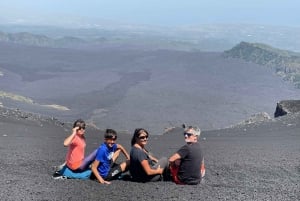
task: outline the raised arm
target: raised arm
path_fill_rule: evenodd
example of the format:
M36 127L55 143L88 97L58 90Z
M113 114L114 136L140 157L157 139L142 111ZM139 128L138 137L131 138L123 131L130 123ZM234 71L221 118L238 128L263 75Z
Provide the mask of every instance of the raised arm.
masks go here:
M72 129L72 134L71 134L65 139L63 144L65 145L63 146L69 146L74 138L76 134L78 129L80 128L78 127L76 127Z
M130 156L126 150L122 145L118 144L117 145L117 149L120 149L122 153L123 153L127 160L131 159L130 158Z

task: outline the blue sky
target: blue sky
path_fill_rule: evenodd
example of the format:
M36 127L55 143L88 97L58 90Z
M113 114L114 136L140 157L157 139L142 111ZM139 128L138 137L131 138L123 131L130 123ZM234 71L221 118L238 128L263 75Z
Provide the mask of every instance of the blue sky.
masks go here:
M17 20L27 22L39 20L54 22L64 18L73 19L81 17L95 19L108 20L132 24L141 24L171 26L194 25L202 24L219 23L225 24L229 23L234 24L246 23L253 24L300 26L300 16L299 12L300 4L299 0L113 0L14 0L13 0L0 0L0 22L9 21L11 22Z

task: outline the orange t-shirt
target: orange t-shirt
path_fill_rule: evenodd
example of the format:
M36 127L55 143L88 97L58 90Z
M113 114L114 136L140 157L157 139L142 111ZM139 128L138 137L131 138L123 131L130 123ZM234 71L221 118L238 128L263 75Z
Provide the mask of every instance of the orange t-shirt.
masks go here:
M81 165L82 161L84 160L85 150L86 145L85 138L77 135L76 134L69 146L69 148L66 157L67 166L71 169L74 170L78 169Z

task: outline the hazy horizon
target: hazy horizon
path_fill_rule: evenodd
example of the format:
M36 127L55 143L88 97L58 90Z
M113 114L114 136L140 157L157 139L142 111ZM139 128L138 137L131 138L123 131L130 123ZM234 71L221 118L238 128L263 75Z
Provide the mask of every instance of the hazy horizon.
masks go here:
M18 24L51 25L55 24L60 25L77 25L83 22L88 23L101 22L159 26L183 26L205 24L257 24L281 26L294 26L299 27L300 17L297 10L300 6L300 2L295 0L282 1L278 0L273 1L269 0L259 1L260 0L244 1L233 0L223 1L212 0L210 1L193 0L187 1L173 1L169 0L161 1L155 0L149 1L132 0L122 1L114 0L110 1L94 0L85 1L73 0L66 0L62 1L54 0L35 1L31 0L10 0L10 1L0 1L0 23L5 24Z

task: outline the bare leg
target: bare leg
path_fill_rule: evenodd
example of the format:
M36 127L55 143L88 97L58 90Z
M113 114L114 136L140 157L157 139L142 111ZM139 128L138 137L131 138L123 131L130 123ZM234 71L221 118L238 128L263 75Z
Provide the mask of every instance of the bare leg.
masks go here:
M115 162L119 156L121 151L120 149L118 150L113 154L112 161Z
M130 163L130 160L126 160L126 161L120 164L120 165L122 172L123 172L127 171Z

